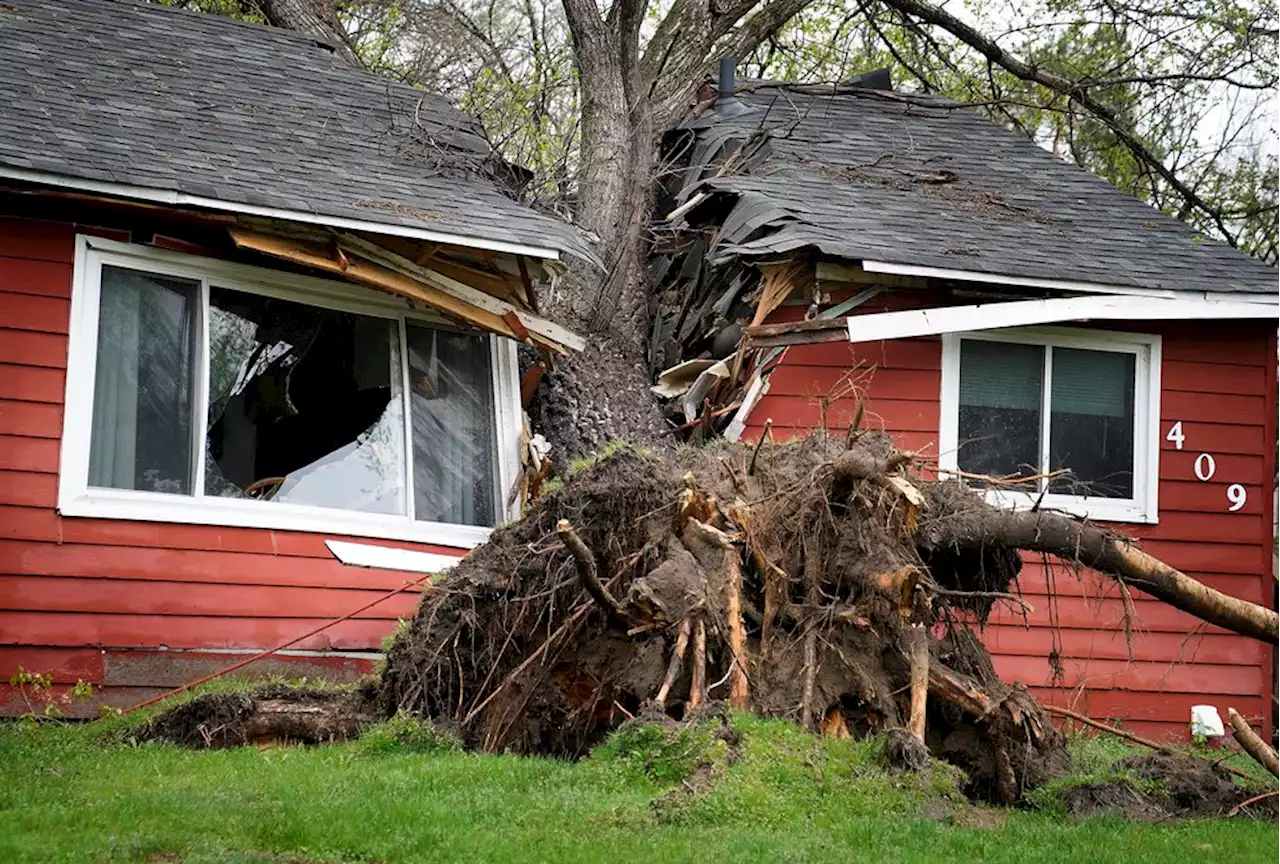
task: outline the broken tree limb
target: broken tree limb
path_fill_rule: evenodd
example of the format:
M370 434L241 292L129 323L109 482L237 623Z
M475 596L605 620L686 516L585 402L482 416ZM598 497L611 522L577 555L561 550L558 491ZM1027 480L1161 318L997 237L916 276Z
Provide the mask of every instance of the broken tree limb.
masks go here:
M725 579L726 601L732 669L730 689L730 704L734 709L745 710L749 705L749 681L747 671L748 662L745 625L743 619L741 562L736 549L731 546L726 552L726 568Z
M1053 554L1065 560L1077 561L1139 589L1201 620L1273 645L1280 642L1280 618L1275 611L1219 592L1098 528L1057 513L982 509L958 513L931 523L916 543L923 548L980 548L991 544Z
M679 676L683 665L683 658L688 648L692 627L691 620L687 617L682 620L678 630L676 642L668 666L664 680L655 699L655 705L659 711L665 711L666 700L672 687Z
M910 698L909 729L918 741L924 743L929 672L929 656L928 633L922 624L913 624L910 629Z
M1272 797L1280 795L1280 790L1273 790L1247 799L1238 804L1226 813L1226 817L1232 817L1238 814L1248 807Z
M812 729L815 715L813 701L817 670L817 645L818 631L817 622L811 620L807 629L803 649L803 683L801 701L801 725L806 729ZM819 582L823 564L822 550L819 539L811 533L804 538L803 563L806 591L806 602L811 605L816 605L820 602L821 591Z
M697 536L698 542L690 549L705 567L708 563L705 555L699 555L700 545L704 544L720 549L723 573L722 577L730 652L730 705L738 709L748 708L749 694L747 642L743 613L741 561L738 549L727 534L712 526L695 520L689 520L683 529L687 539L692 539L688 535Z
M1261 738L1234 708L1228 707L1228 718L1233 730L1234 736L1243 749L1274 776L1280 777L1280 761L1275 750L1265 743Z
M568 520L562 519L557 523L556 531L574 559L578 576L588 594L613 618L627 624L627 619L618 603L599 581L594 555L577 534Z
M706 626L704 618L700 614L696 620L693 630L693 639L691 685L687 709L692 710L705 703L708 697L708 685L706 673Z
M928 689L942 700L959 708L966 713L977 718L985 718L997 707L985 689L975 680L954 671L939 663L930 663L927 672Z

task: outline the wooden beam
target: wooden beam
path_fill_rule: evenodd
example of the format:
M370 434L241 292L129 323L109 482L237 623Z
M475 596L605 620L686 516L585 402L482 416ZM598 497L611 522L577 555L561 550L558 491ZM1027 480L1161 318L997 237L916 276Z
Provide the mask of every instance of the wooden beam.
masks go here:
M488 294L431 268L420 267L402 256L355 235L343 234L339 238L341 244L350 251L378 262L386 267L424 283L461 301L499 317L514 312L537 342L554 346L561 354L566 353L565 348L580 351L586 347L586 341L568 329L528 311L517 309L513 304Z
M1204 300L1156 299L1126 296L1083 296L1075 297L988 303L965 306L941 307L849 317L845 319L849 342L866 342L959 332L987 330L1066 321L1089 320L1136 320L1277 319L1280 315L1280 305L1272 303L1240 302L1216 302Z
M454 318L509 338L518 338L516 334L502 317L402 274L354 255L348 255L345 268L324 249L302 241L233 227L228 229L236 246L286 260L339 276L395 295L427 304Z

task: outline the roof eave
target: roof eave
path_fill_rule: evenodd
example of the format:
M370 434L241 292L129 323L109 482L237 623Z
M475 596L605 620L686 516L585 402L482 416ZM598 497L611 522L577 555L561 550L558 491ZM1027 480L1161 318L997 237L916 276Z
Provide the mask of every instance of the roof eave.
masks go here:
M473 249L530 257L543 261L560 261L560 251L549 247L503 241L374 220L365 220L235 202L193 195L175 190L125 184L0 165L0 177L29 183L66 188L173 206L187 206L349 230L403 237Z
M1117 285L973 271L864 259L860 263L865 272L902 276L908 276L955 281L1003 285L1070 292L1131 296L1174 300L1193 297L1211 301L1228 301L1237 303L1274 304L1276 296L1264 293L1183 291L1127 285Z

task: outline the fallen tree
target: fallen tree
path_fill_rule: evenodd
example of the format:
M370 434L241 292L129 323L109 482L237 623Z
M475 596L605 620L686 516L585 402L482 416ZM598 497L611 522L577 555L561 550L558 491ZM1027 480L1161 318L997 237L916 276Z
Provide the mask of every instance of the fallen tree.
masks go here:
M1220 626L1274 641L1275 613L1219 594L1140 553L1129 540L1054 513L1011 513L993 508L961 482L928 481L911 475L912 456L895 450L886 436L870 434L761 447L719 444L652 455L624 447L542 497L523 519L502 528L426 592L412 624L397 635L381 678L364 692L363 712L385 718L403 710L447 726L472 748L577 757L628 718L696 717L713 702L792 720L828 735L890 734L889 752L905 767L920 765L926 751L963 767L975 797L1006 804L1071 767L1061 735L1026 688L1001 682L975 632L998 602L1029 606L1015 591L1022 550L1053 554L1069 563L1095 567Z

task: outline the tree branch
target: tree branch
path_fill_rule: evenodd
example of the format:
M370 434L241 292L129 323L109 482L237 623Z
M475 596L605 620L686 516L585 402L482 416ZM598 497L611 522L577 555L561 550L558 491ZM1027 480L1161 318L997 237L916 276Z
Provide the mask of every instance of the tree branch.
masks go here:
M814 2L814 0L769 0L744 20L740 26L730 31L717 45L717 54L738 59L744 58L798 14Z
M1080 105L1105 124L1140 162L1148 165L1184 199L1211 219L1229 244L1237 246L1236 237L1228 228L1220 212L1189 187L1122 123L1113 111L1090 93L1086 84L1028 64L1007 52L992 40L943 9L924 0L884 0L885 4L943 29L996 64L1020 79L1039 84L1064 96Z

